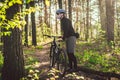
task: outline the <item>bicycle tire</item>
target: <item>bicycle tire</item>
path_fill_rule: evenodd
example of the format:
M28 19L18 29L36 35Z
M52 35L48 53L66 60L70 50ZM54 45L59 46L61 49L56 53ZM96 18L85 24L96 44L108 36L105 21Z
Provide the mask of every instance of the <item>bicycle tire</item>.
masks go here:
M61 49L59 53L58 64L58 69L62 75L64 75L67 68L67 55L64 49Z
M56 47L54 46L53 50L52 53L53 51L52 62L52 68L55 68L57 71L59 67L58 61L59 63L59 56L58 51L58 47Z
M55 61L54 58L54 51L55 47L53 46L51 46L50 49L50 67L53 67Z

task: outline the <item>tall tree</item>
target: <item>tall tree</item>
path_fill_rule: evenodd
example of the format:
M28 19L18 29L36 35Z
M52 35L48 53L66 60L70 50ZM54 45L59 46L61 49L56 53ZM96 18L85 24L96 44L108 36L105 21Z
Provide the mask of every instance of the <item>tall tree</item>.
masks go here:
M56 17L55 20L55 30L53 27L53 33L54 31L57 35L58 33L58 22ZM55 0L55 4L54 2L55 6L55 10L57 10L57 3L56 5L57 1L58 0Z
M69 17L72 22L72 12L71 1L73 0L68 0L68 5Z
M114 41L114 0L106 0L106 19L107 23L106 21L107 33L107 39L108 43L111 43L109 42Z
M100 12L99 10L100 14L101 27L103 31L106 31L106 16L105 9L106 11L105 6L105 0L99 0L99 8Z
M36 25L35 16L35 12L32 12L31 15L32 28L32 45L36 46L37 45L36 34ZM34 0L30 2L31 7L35 7L35 1Z
M58 4L60 9L62 9L62 0L58 0Z
M86 27L85 32L86 30L85 35L85 40L87 41L89 37L89 0L87 0L87 7L86 20Z
M67 7L68 3L67 5L68 0L64 0L64 4L66 12L67 11ZM67 17L67 14L66 15Z
M24 63L23 54L22 43L21 30L16 26L11 26L15 28L11 28L8 30L12 33L11 34L6 36L4 34L3 37L3 50L4 62L2 72L2 80L20 80L20 77L21 79L24 75ZM13 19L14 15L18 12L20 11L20 7L22 7L18 4L13 4L13 6L9 7L6 11L6 19L9 20ZM6 28L4 28L4 31L6 31Z
M29 25L28 17L28 13L25 17L26 24L25 27L25 40L24 45L27 46L28 46L28 23ZM30 8L29 7L29 4L27 2L26 4L26 9Z
M120 17L119 19L120 14L120 10L119 6L120 8L119 4L120 2L116 0L115 2L116 12L117 24L117 35L119 39L120 37L120 22L119 24L120 21Z
M47 26L51 25L49 24L49 20L48 17L49 19L48 12L48 7L47 6L48 0L43 0L44 6L44 22Z
M86 22L85 13L85 2L86 4L85 0L81 0L82 8L82 19L81 17L82 21L83 26L82 24L83 28L82 27L83 31L83 34L80 35L83 36L85 39L85 32L86 34L85 27ZM81 32L82 32L82 31L81 30Z

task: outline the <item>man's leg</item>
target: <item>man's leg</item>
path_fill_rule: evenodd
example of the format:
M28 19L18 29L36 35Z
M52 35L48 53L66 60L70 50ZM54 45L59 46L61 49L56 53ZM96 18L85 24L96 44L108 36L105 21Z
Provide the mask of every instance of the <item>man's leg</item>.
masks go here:
M69 63L69 68L72 69L73 68L72 63L72 57L70 53L68 53L68 57Z
M73 69L77 69L77 61L75 56L74 53L70 53L70 58L73 64L73 68L72 66Z

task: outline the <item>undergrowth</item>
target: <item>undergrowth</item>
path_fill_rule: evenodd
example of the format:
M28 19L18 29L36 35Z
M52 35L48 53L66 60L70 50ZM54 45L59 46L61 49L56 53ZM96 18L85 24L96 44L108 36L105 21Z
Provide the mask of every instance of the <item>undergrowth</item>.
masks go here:
M106 42L96 42L92 43L80 42L77 46L76 54L78 61L80 65L85 67L99 71L107 72L111 72L118 73L119 75L120 71L120 66L119 68L120 64L120 48L118 47L119 48L112 47L112 49L107 46Z
M77 58L78 62L79 65L80 63L80 66L83 66L87 68L92 69L99 71L106 72L112 72L120 74L120 48L118 47L111 46L113 47L111 48L109 48L105 41L95 41L91 42L78 42L76 48L76 52L75 54ZM35 80L39 80L39 74L41 73L38 69L37 70L34 66L38 64L39 62L34 56L30 56L36 51L34 49L30 50L26 49L25 53L27 53L24 55L28 57L25 58L26 64L27 76L21 80L31 80L31 79ZM53 69L48 72L47 77L50 80L54 80L59 79L59 75L58 77L59 71L54 69ZM80 80L84 80L84 77L82 76L77 75L76 73L71 73L73 74L67 74L65 77L69 79L69 78L73 80L77 78L80 78ZM38 47L35 48L37 49L42 49L42 46Z
M34 47L29 49L29 48L24 49L24 54L25 62L25 66L26 76L21 79L22 80L39 80L39 76L41 72L38 70L39 64L39 60L35 57L34 56L34 55L36 48L39 49L43 48L41 46L39 47L40 46L36 47L37 48Z

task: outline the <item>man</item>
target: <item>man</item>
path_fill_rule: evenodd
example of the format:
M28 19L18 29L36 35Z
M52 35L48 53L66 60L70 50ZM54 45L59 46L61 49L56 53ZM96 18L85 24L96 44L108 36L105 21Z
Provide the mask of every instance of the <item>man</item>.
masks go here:
M66 44L66 48L69 62L69 69L66 71L72 71L77 70L77 61L75 55L74 56L76 42L76 38L74 29L73 29L71 21L67 18L66 18L65 14L66 14L65 10L61 9L57 10L56 12L58 20L59 18L61 22L61 29L63 33L63 36L62 37Z

